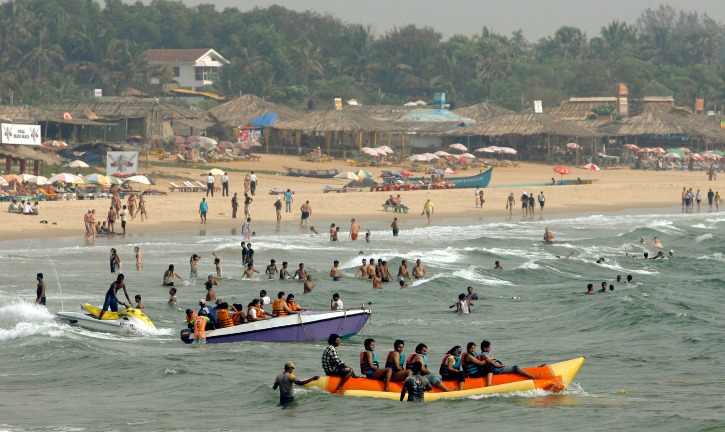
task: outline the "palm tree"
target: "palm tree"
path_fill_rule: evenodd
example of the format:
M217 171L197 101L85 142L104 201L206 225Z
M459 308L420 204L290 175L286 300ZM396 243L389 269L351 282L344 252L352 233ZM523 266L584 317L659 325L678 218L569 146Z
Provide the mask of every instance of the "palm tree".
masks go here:
M616 62L621 58L627 55L632 51L636 44L636 27L615 20L606 27L601 28L601 37L604 47L604 53L611 62Z
M293 58L297 64L297 73L302 85L309 88L309 79L311 75L323 76L322 56L320 48L314 46L306 37L297 41L291 48Z
M45 69L55 68L56 69L62 67L65 60L65 54L59 44L47 43L48 35L48 28L45 26L38 30L38 44L24 56L21 61L21 65L25 66L36 65L36 81L38 85L41 79L44 75Z

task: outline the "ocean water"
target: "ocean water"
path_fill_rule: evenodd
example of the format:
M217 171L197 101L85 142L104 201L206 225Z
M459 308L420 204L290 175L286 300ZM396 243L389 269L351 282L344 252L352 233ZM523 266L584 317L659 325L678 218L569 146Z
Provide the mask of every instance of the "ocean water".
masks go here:
M403 221L400 238L391 237L386 223L362 224L373 231L372 242L342 240L333 244L293 224L274 227L257 226L253 243L260 272L271 258L288 262L293 270L303 261L318 282L313 293L303 296L301 283L265 279L241 280L239 230L182 232L99 239L90 246L80 238L42 239L0 243L0 431L171 430L341 430L385 430L394 427L430 430L444 427L550 431L610 430L725 431L725 379L722 374L725 351L724 296L725 282L725 213L680 214L664 211L538 218L436 220L432 226L422 226L419 219ZM199 277L214 273L212 251L221 257L225 276L216 294L229 303L247 303L263 288L273 297L279 289L297 294L298 304L316 309L328 309L331 294L339 292L346 307L370 306L373 319L360 335L344 341L338 352L347 363L356 366L364 338L374 337L381 358L399 337L406 341L406 355L420 342L427 343L433 368L453 345L491 340L494 354L506 363L528 366L586 355L585 364L568 390L558 395L540 391L412 404L384 400L349 398L297 387L295 405L281 410L271 384L286 360L294 361L301 379L320 374L323 343L243 343L200 346L184 345L178 338L187 306L194 309L205 291L201 280L180 284L176 308L166 304L168 290L160 285L163 272L170 263L187 279L191 253L201 254ZM70 327L55 318L55 311L76 309L82 301L102 305L104 293L114 278L108 267L109 247L118 248L130 296L141 293L157 332L114 335ZM422 258L429 276L401 290L394 281L375 291L367 280L352 278L362 250L365 257L385 258L394 275L401 260ZM457 316L448 308L469 285L481 296L469 316ZM625 254L650 250L654 235L675 255L665 260L632 259ZM44 272L47 284L48 308L34 306L36 272ZM587 282L599 287L602 281L615 284L615 293L584 295ZM340 260L345 279L333 283L327 275L334 259ZM144 271L135 271L132 247L139 246L144 255ZM556 233L555 245L545 245L541 240L546 225ZM617 274L634 276L633 285L614 282ZM504 271L493 270L494 260L502 261ZM317 222L319 230L333 221Z

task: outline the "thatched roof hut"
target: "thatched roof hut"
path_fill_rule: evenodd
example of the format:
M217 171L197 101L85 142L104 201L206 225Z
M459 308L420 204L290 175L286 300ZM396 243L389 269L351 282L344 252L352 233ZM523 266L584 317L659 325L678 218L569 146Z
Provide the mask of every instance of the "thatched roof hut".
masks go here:
M578 126L572 122L568 122L558 119L546 114L520 113L499 116L482 123L467 128L463 128L449 132L452 135L474 135L494 137L509 135L529 136L540 135L555 135L577 137L592 137L600 135L592 130Z
M453 110L453 112L459 115L476 120L478 122L482 122L501 115L514 113L514 111L486 102L482 102L477 104L466 107L464 107Z
M400 127L393 127L391 123L379 121L357 112L348 110L331 110L327 111L315 111L298 119L279 122L272 127L276 129L300 131L308 133L317 132L385 132L395 129L400 130Z
M558 107L546 110L546 113L554 117L564 120L585 120L592 114L595 109L603 105L610 105L616 107L618 102L617 97L572 97L562 102ZM675 107L673 96L646 96L641 98L628 98L628 110L630 116L652 111L661 111L668 112Z
M663 139L696 140L707 142L725 142L725 131L715 127L714 119L709 125L707 119L703 116L669 114L661 111L649 111L622 121L613 121L599 128L601 132L615 135L633 137L659 137Z
M26 106L0 106L0 120L7 123L28 124L38 124L39 121L45 120L52 116L51 113L37 108Z
M394 121L400 119L403 115L407 114L410 109L406 107L398 105L350 105L344 107L344 110L356 112L360 113L372 119L383 121Z
M47 164L60 164L62 159L51 153L46 153L36 150L34 146L16 145L8 145L4 144L0 146L0 156L6 157L8 156L16 160L29 160L40 161Z
M211 109L208 111L218 122L227 127L232 127L249 126L252 120L268 113L275 113L279 116L277 121L287 121L299 119L304 113L292 108L270 102L254 95L245 95Z

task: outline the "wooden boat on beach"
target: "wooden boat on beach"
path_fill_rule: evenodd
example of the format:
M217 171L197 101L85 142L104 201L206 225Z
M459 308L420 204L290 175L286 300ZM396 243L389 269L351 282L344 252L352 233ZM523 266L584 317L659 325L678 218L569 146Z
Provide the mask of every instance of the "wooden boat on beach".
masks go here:
M463 177L445 177L445 181L454 185L455 189L468 188L475 188L477 187L482 189L487 187L490 182L493 168L489 168L475 175ZM410 184L411 183L423 182L423 177L414 177L409 179Z
M315 178L332 178L341 172L337 169L323 170L309 170L305 169L288 167L284 167L288 176L308 177Z

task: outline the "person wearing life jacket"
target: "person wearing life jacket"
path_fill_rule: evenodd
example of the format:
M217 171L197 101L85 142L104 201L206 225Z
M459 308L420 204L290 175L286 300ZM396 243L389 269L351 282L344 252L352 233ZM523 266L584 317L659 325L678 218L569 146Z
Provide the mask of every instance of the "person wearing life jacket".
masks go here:
M489 366L487 377L487 386L492 386L492 378L494 374L515 373L529 379L537 379L541 377L541 374L533 375L526 372L517 365L511 366L507 366L494 357L494 356L490 351L491 343L485 340L481 342L482 353L480 354L481 360L485 360Z
M272 315L265 312L260 306L260 299L255 299L248 304L247 315L247 321L250 322L265 320L266 319L265 315Z
M391 379L392 382L402 382L409 376L412 374L412 370L405 369L405 357L403 353L405 344L403 340L396 340L394 343L394 349L389 351L386 359L385 366L386 368L390 368L393 372Z
M384 380L385 384L384 391L390 391L389 385L392 375L392 369L385 367L380 369L376 354L374 351L375 347L374 339L368 337L364 342L365 351L360 352L360 360L361 372L366 378L376 380Z
M465 374L461 369L461 358L462 350L461 346L455 346L450 350L449 350L442 360L439 372L444 380L456 380L458 383L458 390L464 390L465 378Z
M272 317L283 317L295 312L289 308L285 299L285 292L279 291L277 299L273 301L273 306Z
M465 353L461 357L461 367L467 378L472 378L485 377L487 373L488 369L486 361L481 359L479 355L476 351L476 344L472 342L469 342Z
M431 384L446 392L452 391L443 384L441 375L431 373L428 368L427 347L425 344L421 343L416 346L415 352L409 356L406 362L406 369L413 370L413 363L419 362L423 365L420 374L426 376Z
M289 313L301 313L301 312L309 310L309 309L301 307L300 305L296 303L294 294L288 294L287 297L286 302L287 306L291 312Z
M210 319L206 316L206 312L202 311L193 321L194 328L195 342L201 344L206 343L206 329L208 325L211 325L213 329L213 324Z
M217 319L219 323L219 328L225 328L235 326L229 312L228 307L229 309L228 303L223 302L219 307L217 314Z
M186 312L186 321L188 328L193 330L193 320L198 316L196 312L192 311L191 309L187 309Z
M246 321L246 313L243 309L243 306L240 304L233 304L233 307L234 311L232 314L232 320L235 326L238 325L244 324Z

